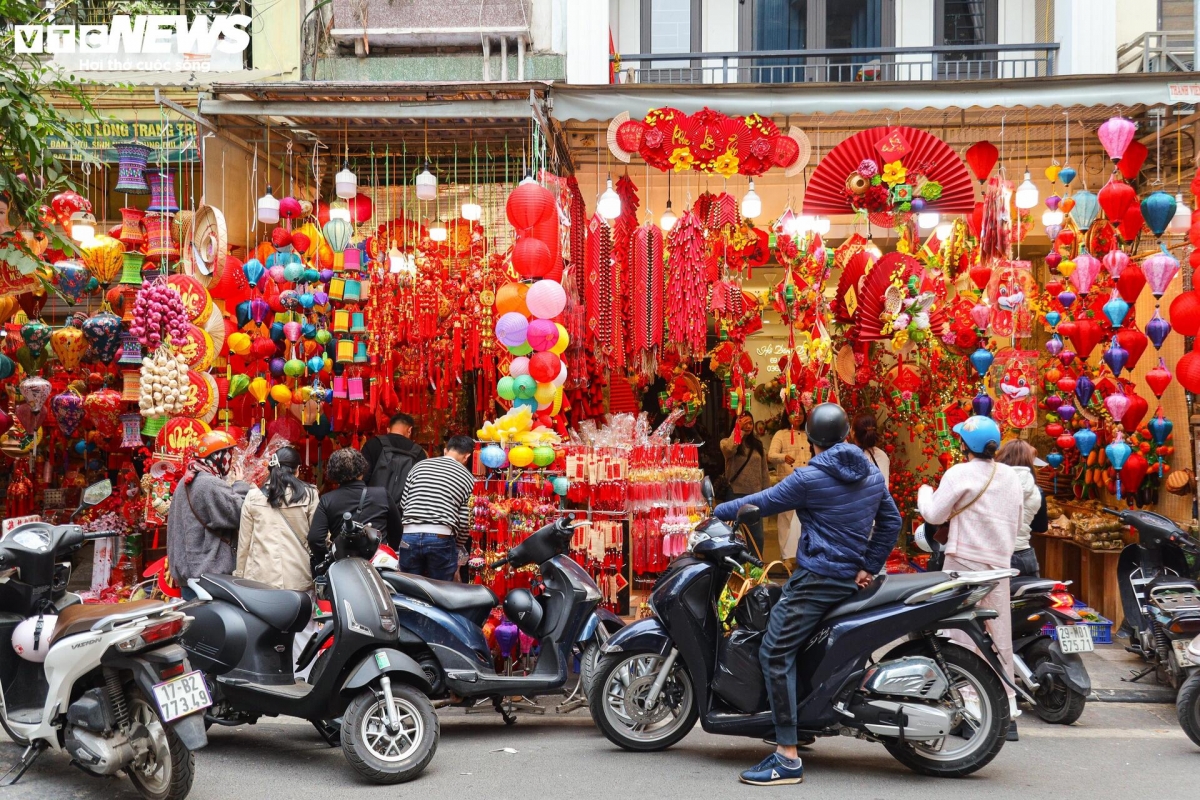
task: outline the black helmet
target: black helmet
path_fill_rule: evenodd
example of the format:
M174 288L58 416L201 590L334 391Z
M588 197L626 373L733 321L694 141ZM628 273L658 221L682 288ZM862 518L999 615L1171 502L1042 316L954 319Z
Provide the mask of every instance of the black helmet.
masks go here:
M814 407L809 414L806 427L806 431L809 441L812 445L826 449L844 441L850 432L850 422L844 410L835 403L823 403Z

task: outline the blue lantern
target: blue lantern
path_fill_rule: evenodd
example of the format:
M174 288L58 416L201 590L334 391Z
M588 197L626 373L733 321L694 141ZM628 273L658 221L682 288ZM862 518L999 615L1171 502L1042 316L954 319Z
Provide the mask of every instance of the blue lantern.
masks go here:
M992 364L994 360L994 355L988 350L984 348L979 348L971 354L970 359L981 378L985 375Z
M1046 322L1052 327L1056 327L1061 320L1061 314L1054 310L1053 310L1046 313Z
M266 272L264 265L257 258L251 258L242 265L243 272L250 286L257 288Z
M1082 458L1086 459L1096 445L1097 437L1095 433L1086 427L1075 432L1074 437L1077 448Z
M1086 407L1089 404L1094 392L1095 384L1086 374L1082 374L1076 382L1075 393L1082 407Z
M1110 298L1104 305L1102 310L1114 328L1119 328L1129 311L1129 304L1121 298L1119 290L1114 289Z
M1086 231L1098 216L1100 208L1097 194L1086 190L1075 193L1072 197L1076 203L1070 212L1071 217L1081 231ZM1061 170L1060 176L1066 170Z
M1058 177L1062 182L1067 187L1074 179L1077 175L1076 169L1069 167L1064 167L1059 170Z
M480 454L481 461L486 468L491 469L498 469L503 467L507 462L507 455L503 448L495 444L491 444L483 448Z
M1147 336L1155 346L1156 350L1161 348L1163 343L1172 330L1170 323L1161 316L1157 306L1151 320L1146 323L1145 332Z
M1156 191L1144 199L1141 204L1141 212L1147 227L1153 232L1156 237L1161 237L1175 214L1177 205L1174 196L1162 191Z

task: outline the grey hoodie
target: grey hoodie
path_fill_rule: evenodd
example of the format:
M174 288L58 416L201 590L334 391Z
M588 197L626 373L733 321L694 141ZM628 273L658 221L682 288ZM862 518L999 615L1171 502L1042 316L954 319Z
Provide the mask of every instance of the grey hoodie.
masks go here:
M197 472L192 484L187 485L181 480L172 498L167 527L167 551L170 570L178 585L186 585L186 581L205 573L232 574L236 565L234 544L240 524L242 503L253 485L242 481L229 485L223 480L206 472Z

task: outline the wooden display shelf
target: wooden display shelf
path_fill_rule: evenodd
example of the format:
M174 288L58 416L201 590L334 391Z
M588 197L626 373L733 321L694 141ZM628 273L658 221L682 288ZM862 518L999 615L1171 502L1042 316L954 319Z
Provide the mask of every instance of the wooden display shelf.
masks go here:
M1113 623L1115 630L1124 621L1119 592L1117 565L1121 550L1096 551L1071 539L1034 533L1032 537L1032 543L1037 554L1042 577L1071 582L1070 592Z

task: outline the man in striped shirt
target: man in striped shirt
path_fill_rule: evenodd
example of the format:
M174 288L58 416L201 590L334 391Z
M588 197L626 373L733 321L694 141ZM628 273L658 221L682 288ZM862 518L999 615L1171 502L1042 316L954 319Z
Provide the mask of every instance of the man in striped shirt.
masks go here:
M456 436L449 439L443 456L423 460L414 465L408 474L402 501L403 541L408 547L399 551L401 571L439 580L453 580L458 570L457 538L470 536L472 510L470 502L476 480L466 465L474 452L474 442L466 436Z

